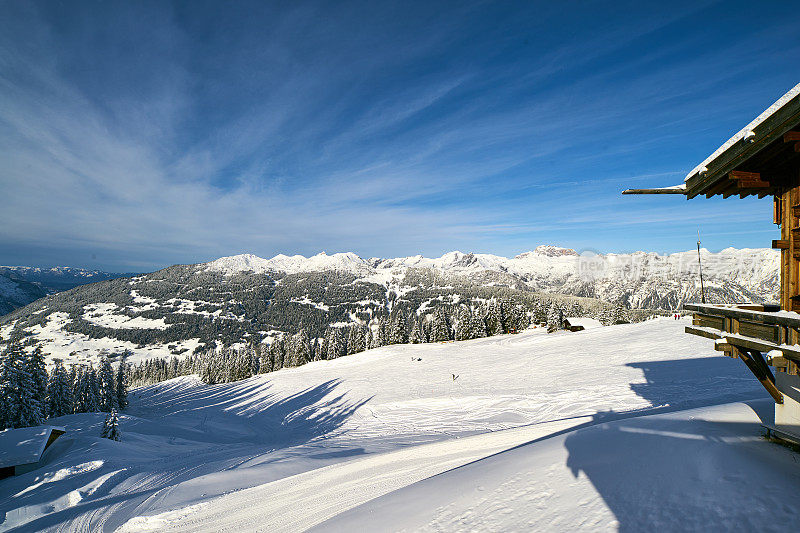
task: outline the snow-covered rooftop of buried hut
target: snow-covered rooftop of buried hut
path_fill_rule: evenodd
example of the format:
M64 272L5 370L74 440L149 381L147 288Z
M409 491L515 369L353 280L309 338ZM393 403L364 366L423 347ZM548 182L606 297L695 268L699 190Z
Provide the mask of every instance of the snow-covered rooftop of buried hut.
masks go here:
M566 317L564 320L572 326L580 326L586 329L590 329L599 327L603 326L601 322L595 319L587 317Z
M689 172L684 180L687 181L736 143L742 139L758 126L771 116L788 102L800 94L800 82L791 89L757 117L733 136L702 162Z
M39 461L46 447L49 437L54 430L64 432L65 428L54 426L36 426L23 428L0 431L0 468L33 463Z

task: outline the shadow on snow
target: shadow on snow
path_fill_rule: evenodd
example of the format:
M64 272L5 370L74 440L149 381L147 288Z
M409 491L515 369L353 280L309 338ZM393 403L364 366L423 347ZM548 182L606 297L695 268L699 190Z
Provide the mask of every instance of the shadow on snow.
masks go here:
M67 425L73 437L63 438L46 466L29 474L29 485L46 479L45 474L70 467L90 456L105 459L102 470L78 471L64 479L44 483L32 490L19 490L21 477L0 481L0 529L8 528L3 524L8 513L21 508L34 509L46 513L18 527L13 531L33 531L62 526L71 521L83 528L113 530L135 514L142 503L165 489L187 482L199 481L203 476L219 476L248 464L265 464L271 462L270 453L278 449L301 445L330 434L342 426L369 398L355 401L336 391L340 380L330 380L287 396L275 393L268 379L256 377L244 381L217 385L206 385L190 378L181 378L134 390L130 396L131 404L122 421L123 441L116 443L97 438L103 413L72 415L55 420ZM106 474L111 477L85 494L77 505L45 509L53 500L67 498L69 490L82 488ZM264 482L256 471L246 475L229 476L219 481L219 487L243 488ZM362 449L332 452L331 457L362 454ZM94 437L87 446L97 452L86 453L84 436ZM328 454L322 453L317 458L325 459Z

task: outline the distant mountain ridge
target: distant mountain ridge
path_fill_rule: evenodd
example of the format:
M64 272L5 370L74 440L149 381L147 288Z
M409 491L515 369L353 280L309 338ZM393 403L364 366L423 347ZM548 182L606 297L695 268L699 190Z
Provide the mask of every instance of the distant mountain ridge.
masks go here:
M678 309L685 302L701 300L696 250L666 255L643 252L628 254L597 254L550 246L542 246L511 258L487 254L450 252L436 259L417 256L389 259L360 257L353 253L318 254L311 257L278 255L268 260L251 254L223 257L204 264L176 265L148 274L106 280L51 294L0 318L0 345L4 339L23 338L40 344L47 355L73 362L95 361L101 351L133 350L136 359L186 354L203 347L268 342L280 335L305 329L312 339L326 335L326 330L402 316L409 332L415 322L441 311L454 320L464 312L484 313L492 300L512 313L524 313L534 322L542 323L555 305L566 316L590 316L607 323L643 319L656 309ZM780 252L769 249L727 249L715 254L701 250L707 302L764 302L778 297Z
M10 275L0 272L0 316L9 313L15 309L26 305L47 295L46 291L38 285Z
M278 255L270 259L247 254L224 257L206 264L206 270L230 275L247 272L258 274L277 272L291 274L326 271L346 272L367 281L380 282L400 278L410 269L431 269L442 275L467 277L480 284L499 284L523 289L597 298L631 308L676 308L687 301L700 299L698 255L695 250L664 255L651 252L636 252L629 254L598 254L591 252L579 253L572 249L544 245L511 258L488 254L449 252L438 258L426 258L421 256L387 259L376 258L364 259L351 252L328 255L324 252L310 257ZM780 252L772 249L740 249L728 248L717 253L701 250L707 297L712 301L726 302L745 301L758 302L778 299L779 283Z
M0 316L13 311L49 294L70 289L77 286L132 275L129 273L115 273L71 267L59 267L45 268L25 266L0 266Z

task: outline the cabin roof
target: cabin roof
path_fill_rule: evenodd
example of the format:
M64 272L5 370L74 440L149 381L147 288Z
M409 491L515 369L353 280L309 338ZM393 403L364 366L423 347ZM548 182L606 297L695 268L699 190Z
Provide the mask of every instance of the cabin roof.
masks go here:
M797 177L791 175L800 160L800 140L788 133L800 126L800 84L797 84L757 117L729 139L708 157L688 173L683 184L670 187L646 189L627 189L622 194L682 194L690 198L703 194L709 197L720 194L726 197L733 195L745 196L756 195L760 197L776 193L784 183Z
M51 435L59 436L65 432L65 428L56 426L36 426L23 428L0 431L0 468L8 467L38 462L51 440Z
M600 327L602 327L602 323L598 320L592 318L586 317L567 317L563 319L571 326L581 326L585 329L590 329Z

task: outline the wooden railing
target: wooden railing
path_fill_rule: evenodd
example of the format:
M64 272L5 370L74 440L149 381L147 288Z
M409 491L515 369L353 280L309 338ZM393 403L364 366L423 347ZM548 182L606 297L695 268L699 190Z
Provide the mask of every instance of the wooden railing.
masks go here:
M780 311L777 306L737 305L685 304L683 308L694 312L693 325L685 328L685 332L715 340L715 349L730 357L742 359L777 402L781 403L784 399L775 386L775 379L769 367L774 367L776 371L797 374L800 361L800 313Z

